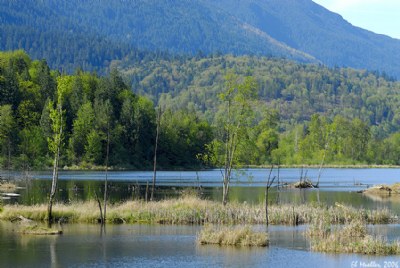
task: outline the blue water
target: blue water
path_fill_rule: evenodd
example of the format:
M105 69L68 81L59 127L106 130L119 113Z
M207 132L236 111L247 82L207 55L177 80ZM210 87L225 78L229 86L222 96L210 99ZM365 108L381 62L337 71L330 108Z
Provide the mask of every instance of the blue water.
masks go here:
M106 234L101 234L100 227L96 225L64 225L64 234L60 236L23 236L14 232L15 227L8 223L0 223L0 267L308 267L351 267L357 264L379 264L384 267L385 262L392 262L400 266L400 257L386 256L370 256L351 254L323 254L309 251L309 245L303 234L305 226L295 227L273 226L269 228L270 246L266 248L239 248L241 247L199 245L196 241L196 235L202 227L194 226L129 225L115 225L106 227ZM400 227L392 225L388 227L379 226L381 232L384 227L387 234L393 233L398 234ZM255 226L256 229L265 230L264 226Z
M323 188L327 187L332 188L351 187L363 185L388 184L392 184L400 182L400 168L394 168L327 168L322 170L320 178L320 187ZM220 169L215 170L197 171L157 171L157 185L172 186L196 186L200 184L205 187L220 185L222 178ZM269 174L269 169L244 169L233 172L232 186L257 186L265 184ZM315 183L319 175L319 169L315 168L302 169L294 168L279 169L279 183L290 183L299 181L300 177L306 177ZM151 182L153 177L153 172L149 171L114 171L108 173L108 179L112 181L129 182L137 182L142 183ZM59 175L60 180L104 180L106 174L101 171L61 171ZM51 179L51 172L33 172L28 174L28 176L35 179ZM274 169L271 177L276 177L275 183L278 183L278 170ZM22 173L16 172L10 175L14 177L21 177ZM0 176L5 177L10 173L0 171Z
M0 221L0 267L308 267L386 267L400 267L400 257L386 256L370 256L350 254L326 254L311 252L309 244L303 234L307 227L271 226L268 230L271 245L267 248L245 248L210 246L199 246L196 241L196 235L202 226L127 225L108 225L105 234L101 232L100 226L75 224L63 226L64 234L60 236L37 236L21 235L16 232L18 225ZM377 184L391 184L400 182L400 169L324 169L321 175L320 190L308 190L286 189L279 192L273 189L270 196L270 201L278 200L282 203L305 203L320 202L328 204L342 203L357 207L374 208L388 208L400 215L400 198L392 197L376 197L359 194L355 191ZM197 187L201 185L206 198L217 200L220 196L221 176L220 170L196 171L163 171L157 173L157 185L167 186L157 191L180 191L181 187L191 186ZM95 191L101 191L105 172L92 172L62 171L60 175L60 201L90 199ZM229 197L232 201L245 202L264 202L264 186L269 173L269 169L248 169L235 173ZM136 185L141 185L141 192L144 185L152 180L153 172L127 171L109 172L110 188L110 199L120 200L134 197ZM1 177L10 176L21 180L21 185L26 187L17 191L22 195L13 202L29 203L45 202L51 177L51 172L37 172L28 174L29 181L18 172L14 173L0 172ZM319 173L319 169L280 169L279 174L280 184L297 182L301 175L310 179L315 183ZM400 238L400 225L378 225L368 227L371 233L392 240ZM261 230L265 230L265 226L254 226ZM272 176L278 176L278 171L274 170Z

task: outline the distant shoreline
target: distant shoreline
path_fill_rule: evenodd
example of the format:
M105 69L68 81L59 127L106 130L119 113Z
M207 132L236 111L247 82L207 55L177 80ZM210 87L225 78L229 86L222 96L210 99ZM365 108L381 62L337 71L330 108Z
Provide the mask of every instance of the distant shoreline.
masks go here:
M363 164L356 165L328 165L330 164L322 166L322 169L400 169L400 165L361 165ZM156 171L203 171L219 169L218 167L201 168L197 167L180 167L173 167L169 168L161 168ZM101 166L94 166L89 168L85 168L77 166L70 167L66 166L59 170L66 171L105 171L105 167ZM279 168L282 169L317 169L321 168L320 165L280 165ZM235 168L239 170L244 169L270 169L272 166L274 169L278 169L278 165L263 165L259 166L255 165L249 165L247 166L242 166ZM135 168L113 167L109 167L108 171L114 172L119 171L154 171L148 168L139 169ZM36 170L30 170L26 172L44 172L53 171L49 167L48 169ZM10 170L10 172L15 172L22 171L24 170ZM6 170L0 170L2 173L9 172Z

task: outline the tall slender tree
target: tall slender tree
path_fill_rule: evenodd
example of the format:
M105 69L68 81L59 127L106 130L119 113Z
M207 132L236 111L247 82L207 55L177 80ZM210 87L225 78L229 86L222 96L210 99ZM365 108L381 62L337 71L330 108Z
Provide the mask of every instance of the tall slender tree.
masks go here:
M153 168L153 179L152 184L151 195L150 200L153 201L155 189L156 180L157 164L157 155L158 143L160 127L161 118L162 114L161 107L158 108L158 109L156 121L156 130L155 145L154 149Z
M65 125L65 119L63 107L63 102L65 94L68 90L72 81L72 77L68 76L62 76L57 79L57 83L56 102L50 101L48 107L50 114L50 118L53 132L51 137L48 140L49 147L50 151L54 154L53 167L52 184L51 191L49 196L48 209L48 222L50 225L53 221L52 208L57 188L58 178L58 174L59 162L63 138Z
M246 142L249 137L248 133L254 122L254 113L252 107L252 102L256 97L257 84L254 78L250 76L242 78L234 74L228 74L226 77L225 89L219 96L222 102L218 122L219 136L218 140L214 140L210 146L211 152L214 156L209 157L215 165L223 166L221 171L223 186L222 201L225 206L228 200L228 195L233 168L239 163L237 156L239 145Z

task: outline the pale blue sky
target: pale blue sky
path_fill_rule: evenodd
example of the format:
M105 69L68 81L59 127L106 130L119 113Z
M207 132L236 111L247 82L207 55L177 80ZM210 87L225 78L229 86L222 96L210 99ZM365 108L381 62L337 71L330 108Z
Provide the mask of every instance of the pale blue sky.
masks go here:
M389 36L400 39L400 0L312 0L315 2L338 14L342 15L342 17L354 25L377 33L389 35Z

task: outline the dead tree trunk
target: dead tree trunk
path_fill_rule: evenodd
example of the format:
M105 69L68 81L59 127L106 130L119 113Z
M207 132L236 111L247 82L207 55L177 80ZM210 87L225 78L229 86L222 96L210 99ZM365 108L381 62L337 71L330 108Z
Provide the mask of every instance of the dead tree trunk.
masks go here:
M267 228L269 224L268 213L268 207L269 191L276 177L274 176L272 179L271 177L273 169L273 166L271 166L271 167L267 181L265 191L265 203L266 221Z
M103 219L104 221L103 214L100 198L99 200L99 197L97 195L96 191L95 193L96 201L97 201L99 209L100 215L100 223L104 224L103 223Z
M109 150L110 144L109 146L110 140L110 126L108 121L107 128L107 139L106 158L106 163L105 174L104 193L104 208L102 220L102 224L105 224L106 222L106 211L107 207L108 191L108 173L109 155Z
M153 166L153 177L151 193L150 201L153 201L155 189L156 180L157 162L157 153L158 145L159 133L161 117L161 108L160 106L158 111L157 118L156 134L155 145L154 153Z

